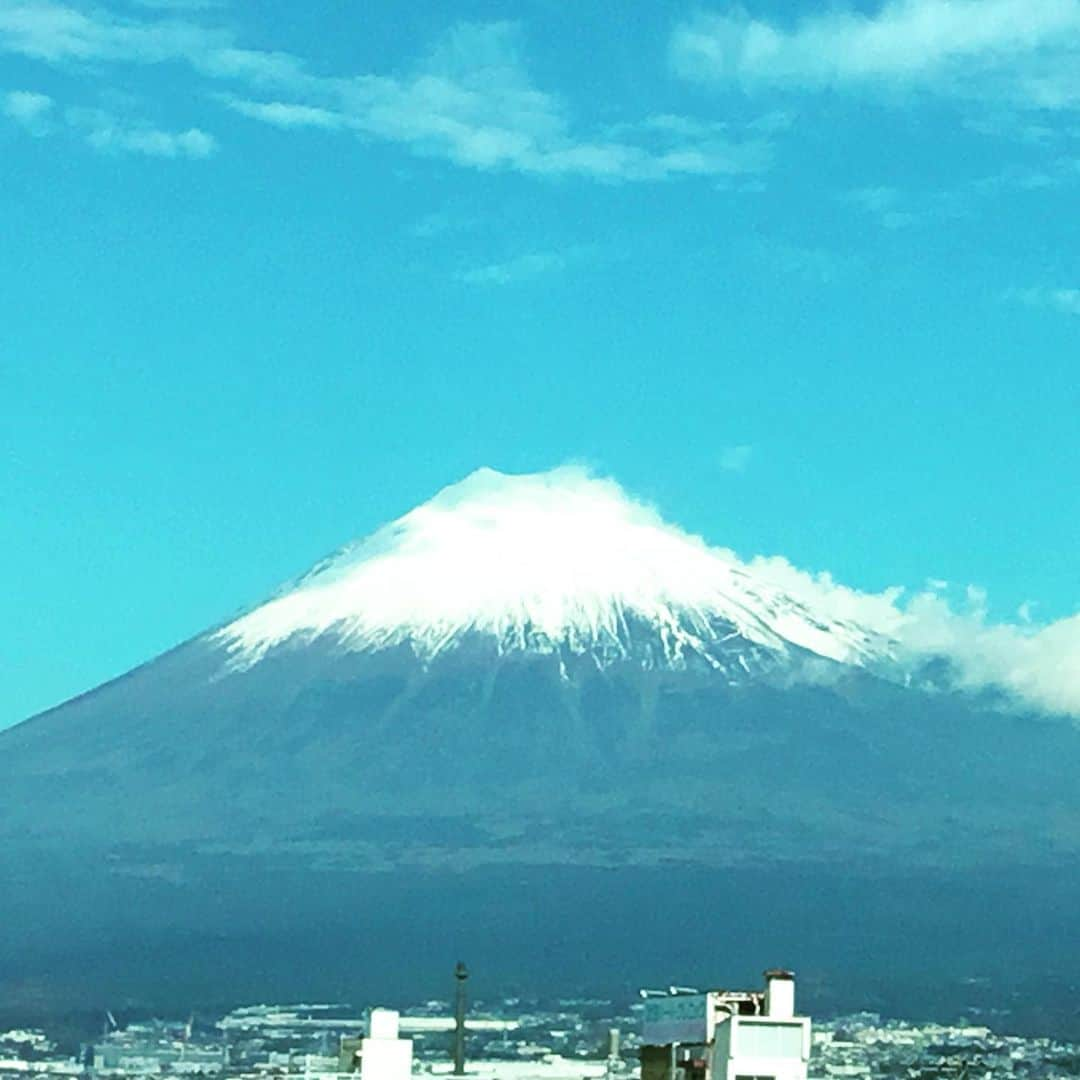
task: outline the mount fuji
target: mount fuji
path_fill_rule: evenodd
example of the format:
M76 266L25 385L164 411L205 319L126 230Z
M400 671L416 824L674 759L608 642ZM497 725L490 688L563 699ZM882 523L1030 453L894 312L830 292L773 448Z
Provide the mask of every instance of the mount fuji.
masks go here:
M856 906L865 933L895 949L898 898L910 896L906 927L923 918L927 944L910 955L939 967L958 959L920 899L935 888L974 926L1002 911L1060 904L1052 889L1033 899L1025 883L1075 867L1080 851L1080 735L1071 724L1011 708L991 692L960 693L938 676L946 661L911 667L887 619L866 619L666 523L611 482L569 469L515 478L483 469L361 541L348 545L263 603L116 680L0 734L0 944L12 958L8 994L74 995L70 963L60 977L57 956L77 956L107 974L107 985L152 1001L144 960L151 954L175 996L326 992L354 985L355 967L311 944L347 932L359 943L369 978L420 967L444 935L488 960L500 977L520 979L528 948L547 958L554 943L576 940L563 974L586 984L584 969L689 978L701 957L700 924L719 908L742 914L749 942L788 941L786 928L815 926L786 949L821 971L851 971L869 957L836 940ZM295 973L298 942L333 976ZM677 971L657 966L676 949L689 958ZM620 969L630 943L645 970ZM240 941L248 959L214 964ZM970 900L975 881L998 906ZM843 959L823 958L821 933Z

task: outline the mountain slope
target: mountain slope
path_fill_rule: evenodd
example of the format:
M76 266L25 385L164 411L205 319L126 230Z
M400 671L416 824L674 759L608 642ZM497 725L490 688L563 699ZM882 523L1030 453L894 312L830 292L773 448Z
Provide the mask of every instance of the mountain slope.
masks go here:
M514 478L483 469L375 534L338 552L262 606L101 688L0 735L7 781L0 795L0 839L60 845L186 845L193 850L244 852L269 849L361 869L387 864L378 833L394 820L392 861L459 864L510 861L649 862L672 857L670 831L678 835L677 858L721 865L780 858L832 860L852 852L938 863L1051 855L1080 843L1069 771L1080 759L1073 728L1018 719L961 696L920 691L902 683L887 634L820 612L739 561L666 523L613 485L574 469ZM444 841L433 842L433 819L443 822ZM779 813L769 793L779 789L786 809ZM652 817L668 822L661 830L641 826Z
M1031 883L1074 870L1080 851L1080 735L1071 724L1005 710L993 699L925 689L900 666L888 632L823 610L737 559L667 525L613 486L575 471L509 479L485 470L325 562L264 604L114 681L0 734L0 949L40 940L45 960L26 959L27 969L52 971L57 949L113 938L118 964L140 949L172 949L168 976L184 986L182 942L194 934L238 940L253 926L291 944L319 939L323 920L385 926L380 897L419 897L486 896L543 943L565 941L565 905L552 881L611 880L597 889L622 910L665 869L730 895L736 880L790 889L827 922L846 881L888 948L900 947L895 906L875 880L941 882L945 895L969 895L971 874L989 876L1017 912L1041 903ZM708 891L679 898L687 922L673 929L659 907L625 930L688 950L715 913ZM393 968L398 943L373 933L364 964ZM933 970L961 955L934 936L921 955ZM259 967L252 961L220 976L238 995ZM940 914L975 931L990 912L949 910ZM580 933L605 928L606 910L584 905ZM1039 925L1057 926L1054 906Z

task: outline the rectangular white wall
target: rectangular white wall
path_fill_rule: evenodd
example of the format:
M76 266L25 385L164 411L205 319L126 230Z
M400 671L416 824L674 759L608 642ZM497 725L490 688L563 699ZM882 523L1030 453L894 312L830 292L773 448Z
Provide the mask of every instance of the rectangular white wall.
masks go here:
M412 1041L400 1039L378 1039L364 1038L362 1042L360 1080L409 1080L412 1068Z
M712 1080L806 1080L810 1051L810 1022L808 1018L783 1019L768 1017L751 1017L735 1016L719 1027L713 1049Z

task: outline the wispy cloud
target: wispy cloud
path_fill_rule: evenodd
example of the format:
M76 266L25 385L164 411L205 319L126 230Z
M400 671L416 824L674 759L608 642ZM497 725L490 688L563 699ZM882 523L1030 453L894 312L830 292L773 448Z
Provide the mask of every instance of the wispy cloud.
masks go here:
M961 216L964 212L964 200L956 193L945 191L931 192L916 196L889 185L876 185L849 190L841 195L842 199L863 213L873 218L884 228L891 231L929 224Z
M136 7L159 11L178 12L205 11L225 7L225 0L128 0L129 3Z
M548 251L524 254L508 260L480 265L464 270L457 275L458 279L465 284L483 286L504 286L558 272L567 267L567 257L564 253Z
M39 137L47 134L51 128L51 120L54 104L52 98L44 94L30 91L13 91L0 96L0 112L32 135Z
M302 59L289 53L244 49L227 30L194 22L192 13L157 19L123 17L97 9L84 11L52 0L0 0L0 50L66 66L79 63L184 64L202 79L233 85L218 96L234 111L282 129L315 128L397 143L416 155L442 159L464 167L483 170L508 170L535 176L577 176L610 182L657 181L678 177L735 175L759 171L769 164L768 131L732 131L682 117L662 117L591 132L583 128L560 98L534 84L524 61L520 32L512 23L463 23L453 28L418 63L398 74L366 72L335 76L313 75Z
M1080 288L1045 288L1015 290L1008 294L1009 298L1018 300L1030 306L1046 308L1068 315L1080 316Z
M937 225L972 215L982 202L1008 195L1036 194L1080 181L1080 161L1066 157L1059 157L1036 169L1021 165L1010 164L993 173L971 179L948 188L918 191L901 189L891 185L871 185L841 192L838 197L844 202L877 221L880 226L888 230Z
M217 149L217 142L213 136L197 128L174 132L160 129L148 124L127 124L104 110L72 108L64 114L69 125L83 134L87 142L98 151L112 153L127 153L151 157L171 159L181 158L203 159L212 155Z
M480 221L473 216L454 213L444 210L430 213L407 226L405 230L410 237L419 240L427 240L466 232L476 228Z
M195 127L181 131L166 131L144 121L126 121L105 110L74 107L60 111L51 96L32 91L14 91L0 96L0 112L36 137L66 132L78 134L93 148L102 152L135 154L152 157L202 159L216 152L217 144L213 136Z
M913 223L918 218L909 211L902 209L902 194L896 187L879 185L855 189L846 192L844 198L855 207L877 218L888 229L900 228Z
M358 135L402 144L418 155L446 159L458 165L481 170L510 170L537 176L580 176L609 181L644 181L691 175L706 176L754 172L768 164L764 137L753 133L737 139L713 126L678 117L657 118L588 135L578 131L561 100L533 85L522 60L519 33L510 23L460 25L450 32L413 71L400 76L368 75L349 78L296 80L290 99L258 100L234 96L227 102L235 110L280 127L303 126L347 130Z
M139 63L157 63L173 60L192 60L213 50L222 50L228 43L227 37L193 24L173 19L148 22L134 18L126 18L99 10L91 12L48 0L0 0L0 49L35 59L56 63L107 61Z
M1043 108L1072 106L1080 102L1080 0L889 0L868 15L850 8L817 11L790 25L752 17L742 8L723 14L700 14L677 25L670 42L670 57L676 72L695 80L735 82L744 85L787 85L804 87L883 86L935 89L963 95L1009 95L1024 103Z
M725 448L720 454L719 463L721 469L728 472L737 473L743 473L749 465L753 452L753 446L743 444Z
M806 246L773 242L760 245L755 252L756 257L765 265L797 278L822 285L833 285L857 271L860 265L858 258L850 253L824 247Z
M240 114L283 129L300 128L320 128L326 130L341 129L348 125L346 119L341 113L325 108L302 104L281 102L258 102L230 95L220 95L219 99L229 108Z

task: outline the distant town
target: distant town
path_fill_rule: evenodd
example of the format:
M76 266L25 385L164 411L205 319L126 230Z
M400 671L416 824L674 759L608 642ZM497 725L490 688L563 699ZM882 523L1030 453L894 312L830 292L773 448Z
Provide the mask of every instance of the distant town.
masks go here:
M515 997L471 1003L466 1011L463 974L457 1000L429 1000L398 1010L329 1004L260 1004L237 1008L220 1017L122 1020L106 1012L99 1037L67 1047L46 1029L18 1028L0 1032L0 1080L43 1078L209 1077L224 1080L332 1080L355 1072L360 1080L399 1080L410 1075L469 1076L482 1080L827 1080L831 1078L879 1080L976 1080L1005 1075L1033 1080L1080 1076L1080 1045L1052 1038L1011 1036L960 1020L956 1024L891 1020L872 1012L813 1019L795 1014L792 973L767 971L765 990L704 992L679 987L645 990L632 1002L571 998L542 1003Z

